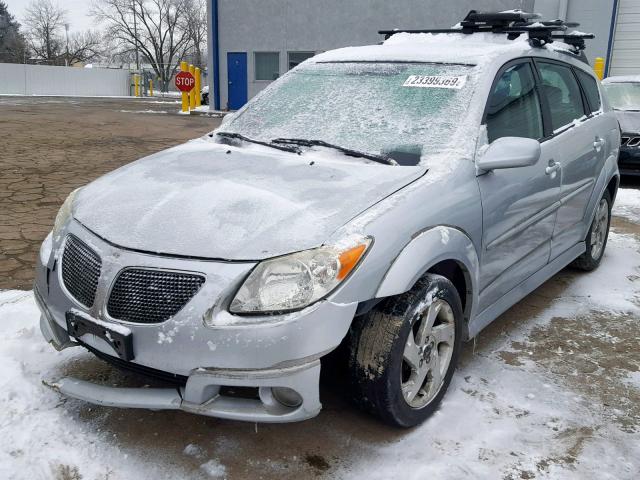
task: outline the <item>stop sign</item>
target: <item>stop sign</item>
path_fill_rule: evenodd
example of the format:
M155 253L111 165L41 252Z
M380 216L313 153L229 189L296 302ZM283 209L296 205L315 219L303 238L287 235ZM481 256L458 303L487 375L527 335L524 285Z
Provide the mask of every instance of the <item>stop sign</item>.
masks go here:
M195 78L190 72L186 71L180 71L175 77L175 84L177 89L183 92L189 92L194 88L195 84Z

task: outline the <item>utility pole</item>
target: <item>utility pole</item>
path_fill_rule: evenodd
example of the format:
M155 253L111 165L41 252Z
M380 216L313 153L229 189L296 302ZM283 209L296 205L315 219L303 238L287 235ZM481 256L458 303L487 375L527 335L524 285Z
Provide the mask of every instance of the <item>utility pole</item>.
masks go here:
M65 66L69 67L69 23L65 23L64 25L65 29L66 43L66 49Z
M137 22L136 16L135 1L137 0L132 0L133 17L134 23L135 50L136 66L137 73L140 69L139 59L138 44Z

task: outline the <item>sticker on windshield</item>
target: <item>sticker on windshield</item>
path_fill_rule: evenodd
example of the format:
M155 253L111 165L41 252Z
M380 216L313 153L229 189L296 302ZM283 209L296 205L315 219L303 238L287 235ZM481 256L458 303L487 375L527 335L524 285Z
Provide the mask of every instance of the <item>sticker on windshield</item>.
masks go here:
M410 75L402 86L407 87L432 88L457 89L461 89L466 83L467 76L449 76L427 75Z

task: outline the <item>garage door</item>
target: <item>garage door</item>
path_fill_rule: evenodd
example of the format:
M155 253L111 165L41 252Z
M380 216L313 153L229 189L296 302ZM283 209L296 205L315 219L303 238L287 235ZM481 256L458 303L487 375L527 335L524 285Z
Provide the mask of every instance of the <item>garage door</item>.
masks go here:
M611 64L609 71L609 76L622 75L640 74L640 0L620 0L618 10L617 20L612 51Z

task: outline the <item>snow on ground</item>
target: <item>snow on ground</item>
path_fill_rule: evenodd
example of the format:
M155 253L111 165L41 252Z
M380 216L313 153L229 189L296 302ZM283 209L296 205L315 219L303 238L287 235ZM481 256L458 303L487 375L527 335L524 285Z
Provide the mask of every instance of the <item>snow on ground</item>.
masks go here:
M312 474L299 461L312 447L300 445L299 436L313 444L314 437L328 438L325 428L339 433L339 463L325 468L323 458L310 457L329 478L407 479L522 478L622 480L636 478L640 468L640 365L638 349L640 311L637 300L640 289L640 243L634 234L612 232L603 265L591 274L562 273L527 299L530 305L514 308L497 323L514 322L516 327L495 334L491 327L480 335L479 345L489 336L489 342L464 358L441 408L427 423L409 432L383 431L381 442L360 434L349 435L350 429L364 429L375 420L329 409L316 420L298 426L259 427L262 437L258 437L258 427L220 423L203 437L188 437L174 453L159 452L163 439L148 447L148 439L132 448L119 440L120 431L107 428L105 419L123 415L107 408L95 417L86 418L87 405L66 399L43 385L42 379L59 377L65 366L89 355L79 348L57 352L44 342L38 329L38 313L31 292L0 291L0 479L55 479L275 478L303 478ZM640 224L640 191L621 190L614 212ZM264 461L245 452L255 447L256 438L262 439L258 449L267 449L281 441L288 446ZM216 442L233 446L207 455L206 443ZM203 422L196 416L170 417L179 422ZM333 447L328 440L315 449L319 453L328 453ZM153 417L170 431L171 425L164 424L165 411ZM238 464L254 474L234 475ZM190 459L196 467L186 471L183 458ZM140 420L151 418L140 412ZM335 422L355 422L355 426Z
M146 110L120 110L121 113L128 113L149 114L167 114L170 113L166 111Z
M621 217L633 221L638 221L640 218L640 190L629 188L620 188L616 197L613 210L613 215Z
M169 466L155 462L152 454L148 459L134 458L88 424L79 420L72 409L65 408L65 399L42 384L42 379L52 374L62 364L84 353L77 349L57 352L42 339L38 325L39 314L31 292L5 291L0 293L0 479L15 479L111 479L180 478L180 474Z

